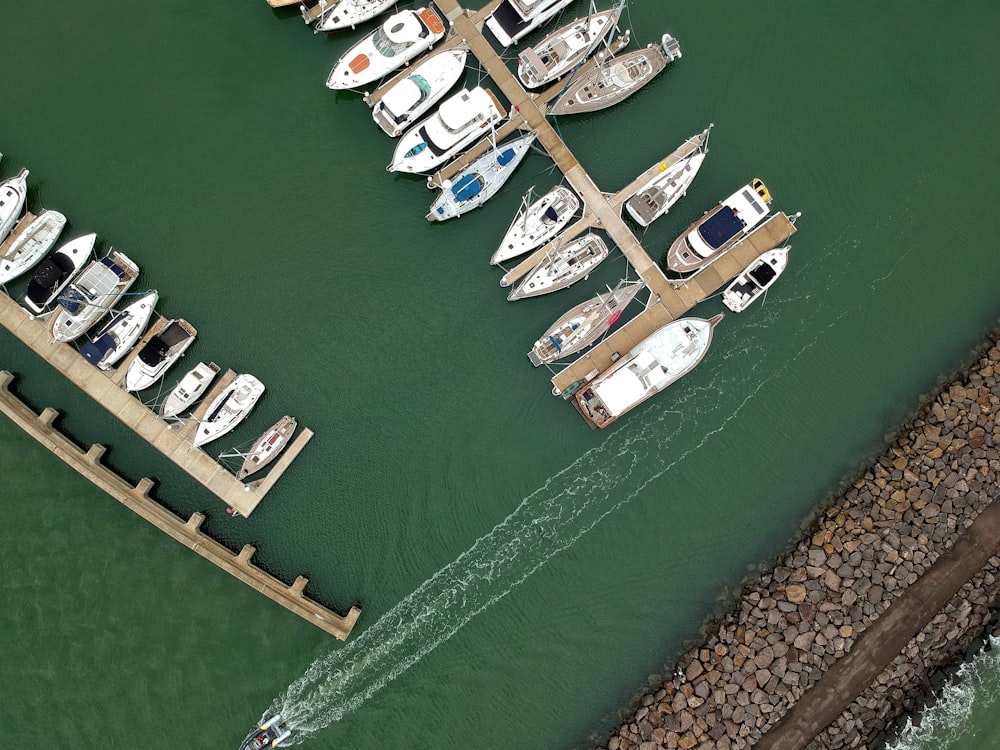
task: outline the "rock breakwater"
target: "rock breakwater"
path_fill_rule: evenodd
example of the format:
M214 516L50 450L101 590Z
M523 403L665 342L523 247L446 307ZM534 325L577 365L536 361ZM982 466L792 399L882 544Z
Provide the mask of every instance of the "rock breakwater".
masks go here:
M673 676L645 694L604 746L607 750L708 749L748 748L758 744L821 677L852 650L864 633L955 544L1000 492L1000 352L994 333L966 372L940 388L876 460L827 507L801 541L744 590L735 606L700 645L687 651L678 662ZM868 747L882 736L886 727L926 689L930 672L961 656L990 620L1000 589L1000 560L995 556L956 583L953 598L923 627L873 681L845 711L811 741L810 748Z

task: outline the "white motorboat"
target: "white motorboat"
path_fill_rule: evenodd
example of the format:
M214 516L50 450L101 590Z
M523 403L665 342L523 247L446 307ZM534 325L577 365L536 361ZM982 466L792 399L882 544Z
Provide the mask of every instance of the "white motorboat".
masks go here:
M109 321L94 335L93 339L82 346L80 352L90 363L104 370L110 370L136 344L148 325L158 300L158 292L152 289L121 310L114 313Z
M492 91L480 87L470 90L464 89L442 103L436 112L407 131L397 144L392 162L387 170L411 173L427 173L450 160L467 146L490 133L501 119L507 115Z
M124 254L113 250L107 256L92 262L73 280L59 298L59 310L52 318L50 329L52 343L67 342L76 339L92 326L112 308L135 281L139 274L139 267Z
M672 244L667 253L666 264L669 269L680 274L692 273L708 265L723 253L730 249L768 216L771 197L764 183L755 178L687 228Z
M746 270L732 281L723 292L722 299L727 308L738 313L743 311L757 299L761 297L786 268L790 245L767 251L749 265Z
M359 24L366 22L389 10L399 0L335 0L331 3L324 0L318 0L321 12L317 19L313 14L308 13L303 4L303 16L308 24L315 17L315 32L330 32L354 27Z
M382 130L392 137L401 136L404 130L430 110L458 81L464 71L469 49L463 45L431 54L422 62L414 67L406 77L399 80L386 91L372 109L372 117Z
M200 362L186 374L171 391L161 405L159 411L161 417L168 418L175 417L192 407L207 389L220 369L213 363L206 363Z
M624 7L624 3L619 3L614 8L579 18L553 32L535 46L524 50L519 56L518 67L518 76L525 88L534 89L552 82L569 72L578 64L594 52L615 26Z
M553 247L545 256L508 295L509 301L537 296L565 288L586 276L608 256L609 250L602 237L592 233L587 233L576 239Z
M562 185L558 185L528 206L526 197L521 209L512 222L490 261L492 265L497 265L541 246L555 237L572 219L580 205L579 199L573 191Z
M271 750L271 748L280 747L282 742L291 736L291 730L287 722L283 720L280 714L276 714L258 727L254 728L247 736L241 744L239 750Z
M528 356L534 366L553 362L579 352L593 343L617 321L630 301L645 285L640 281L623 281L614 290L609 288L607 294L600 294L572 308L557 320L534 345Z
M89 259L92 254L97 234L91 233L65 243L55 250L36 267L28 286L23 305L34 318L50 314L61 292Z
M504 48L517 42L533 30L553 17L574 1L572 0L503 0L487 18L485 24Z
M62 213L52 210L47 210L40 213L10 245L6 253L0 256L0 284L5 284L26 272L38 264L55 243L66 224L67 219Z
M623 414L673 383L692 370L703 358L711 344L714 326L724 317L720 314L708 320L693 318L683 318L672 322L654 332L576 393L576 400L579 411L592 426L605 428Z
M708 152L708 139L711 126L699 134L690 138L663 160L649 170L654 172L653 176L638 189L625 203L625 207L631 217L642 226L646 227L656 219L666 214L669 210L687 191L697 174Z
M597 54L598 63L588 71L576 74L556 101L547 109L547 114L562 115L598 111L623 101L648 83L665 68L667 64L682 57L679 43L669 34L664 34L659 45L651 44L644 48L620 55L610 56L603 52Z
M350 89L378 80L402 66L430 47L445 35L445 21L433 8L422 7L417 9L408 9L390 16L381 26L350 49L338 60L327 80L327 86L332 89Z
M27 178L30 170L22 169L18 175L0 182L0 242L4 241L15 225L24 208L27 195Z
M194 341L198 331L184 319L176 319L168 322L162 331L152 337L138 352L137 356L130 363L124 379L124 387L126 391L135 392L146 389L158 381L173 364L177 362Z
M240 374L212 401L199 425L193 441L195 447L201 446L226 434L235 428L250 412L266 389L262 382L252 375L248 374Z
M537 135L534 131L498 146L479 157L451 180L445 181L426 218L430 221L442 221L459 216L480 206L496 194L510 177L527 154Z
M275 459L287 446L297 426L297 420L290 416L284 416L267 430L256 440L248 453L244 454L244 461L236 476L239 481L263 469Z

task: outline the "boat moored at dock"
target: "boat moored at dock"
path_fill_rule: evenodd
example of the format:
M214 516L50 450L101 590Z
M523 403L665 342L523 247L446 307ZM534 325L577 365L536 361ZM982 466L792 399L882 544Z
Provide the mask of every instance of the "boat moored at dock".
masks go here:
M548 109L548 114L561 115L598 111L617 104L633 94L652 80L671 62L682 57L679 43L669 34L664 34L659 45L651 44L644 48L620 55L603 58L599 52L597 65L585 73L576 75L560 96Z
M506 116L506 112L492 91L479 87L470 90L464 89L443 102L436 112L411 128L398 142L389 171L413 173L427 173L456 156L462 149L488 134L502 118Z
M50 330L52 343L67 342L76 339L92 326L111 309L136 280L139 274L139 267L123 253L112 250L108 256L92 262L73 280L59 298L59 310L52 320Z
M289 416L284 416L261 435L254 443L249 452L244 455L244 461L236 476L241 480L263 469L275 459L288 444L298 424L296 418Z
M178 384L173 388L161 405L159 411L161 417L168 418L176 417L191 408L206 391L218 372L220 368L213 363L200 362L182 377Z
M654 220L666 214L670 208L684 195L696 176L707 154L711 126L699 134L689 139L659 164L658 172L625 202L625 207L631 217L643 227L649 226Z
M571 71L574 67L595 51L615 26L624 7L624 3L619 3L614 8L579 18L558 29L533 47L524 50L519 56L517 75L524 87L530 89L538 88L554 81Z
M4 241L15 225L24 208L27 195L27 178L30 170L22 169L17 176L8 179L0 182L0 242Z
M672 244L667 253L666 265L670 270L680 274L690 274L706 266L732 247L768 216L771 197L767 188L761 180L755 178L719 204L687 228Z
M96 233L90 233L65 243L55 250L36 267L28 286L24 302L24 306L34 318L45 316L51 313L61 292L89 259L92 254L96 238Z
M263 750L267 748L279 747L281 743L292 735L289 727L279 713L272 717L250 732L240 746L239 750Z
M54 210L46 210L40 214L20 233L0 259L0 284L5 284L23 274L38 264L55 243L65 226L67 219L62 213Z
M402 66L430 47L445 35L445 21L433 8L422 7L415 9L407 9L390 16L381 26L346 52L336 63L327 80L327 86L332 89L352 89L380 79Z
M109 370L136 344L149 323L158 300L158 292L152 289L121 310L114 313L109 321L94 335L93 339L80 348L81 355L91 363L103 370Z
M572 0L502 0L487 18L485 24L503 47L508 47L517 42L533 30L553 17L574 1Z
M468 46L458 46L430 54L405 77L399 80L389 88L372 108L372 117L382 130L391 137L400 137L405 129L425 114L457 83L463 72L468 55Z
M148 388L159 380L165 373L184 353L194 341L198 331L184 319L170 320L163 330L151 338L139 351L135 359L130 363L125 375L124 386L126 391L135 392Z
M727 286L722 295L722 302L733 312L742 312L765 293L786 268L790 245L764 252L742 273Z
M199 424L193 440L193 446L198 447L221 437L234 429L242 420L246 418L265 390L264 384L254 376L246 373L237 375L227 388L214 399L208 408L205 417Z
M626 412L667 387L692 370L703 358L711 344L714 327L724 317L720 314L708 320L693 318L683 318L673 321L654 332L602 373L578 390L575 397L580 414L594 427L605 428Z
M637 293L646 286L642 281L622 281L615 287L572 308L557 320L534 345L527 357L534 366L551 363L581 351L592 344L618 320L625 308Z
M559 244L551 249L545 256L507 296L510 301L541 295L565 288L585 277L609 255L609 250L604 240L595 233L586 233L577 239Z
M444 183L426 218L430 221L442 221L459 216L480 206L496 194L510 177L527 154L536 137L533 131L495 147L479 157L452 179ZM429 187L435 186L429 181Z
M513 220L490 261L492 265L497 265L541 246L555 237L571 220L580 206L580 201L574 192L564 185L558 185L528 206L526 196L521 209Z
M307 24L315 23L314 30L318 32L329 32L353 28L357 25L368 21L389 10L398 0L337 0L330 2L319 0L320 15L316 17L315 12L310 13L303 3L302 10L303 17Z

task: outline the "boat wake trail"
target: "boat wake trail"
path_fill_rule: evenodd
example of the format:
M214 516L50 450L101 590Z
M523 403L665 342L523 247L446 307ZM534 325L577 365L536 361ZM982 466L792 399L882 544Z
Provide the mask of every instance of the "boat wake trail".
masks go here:
M587 452L524 499L512 513L455 560L440 570L346 646L318 659L268 708L267 715L280 713L293 729L292 745L298 743L357 709L371 696L457 632L475 616L499 600L560 551L566 549L608 515L638 496L643 489L707 444L765 387L819 340L813 335L777 369L763 364L769 358L759 356L772 344L774 325L766 324L754 336L760 340L751 351L745 350L739 367L720 365L705 386L682 389L674 399L663 395L644 410L641 421L634 419L610 439ZM677 438L681 431L690 434L695 423L700 437L695 444ZM719 393L744 394L734 408L732 399L718 399ZM762 317L780 319L780 310L773 304ZM708 361L699 369L713 371Z

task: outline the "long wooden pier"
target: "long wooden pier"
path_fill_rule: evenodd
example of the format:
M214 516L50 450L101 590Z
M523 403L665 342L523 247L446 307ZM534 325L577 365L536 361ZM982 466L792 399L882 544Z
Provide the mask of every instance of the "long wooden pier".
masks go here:
M254 565L252 560L257 548L246 544L237 555L199 529L206 516L196 512L185 522L148 496L154 482L144 477L134 487L101 463L105 448L97 443L84 452L53 426L59 412L48 407L37 415L8 390L14 375L0 370L0 411L26 432L98 487L165 533L244 583L338 639L346 641L361 613L360 607L352 606L346 616L342 616L306 596L304 591L309 579L299 575L291 585L287 585Z
M20 306L5 294L0 293L0 324L98 403L227 505L243 516L249 516L314 434L310 429L302 429L264 478L250 483L244 483L206 452L192 445L194 422L189 422L186 429L175 429L176 425L165 421L135 396L125 391L120 385L129 362L135 357L141 344L113 371L105 372L88 363L71 344L52 344L46 323L34 319ZM219 384L205 397L200 408L193 416L195 420L202 416L211 398L220 388ZM154 322L142 341L147 341L167 323L162 318ZM19 224L13 236L30 223L29 214Z

